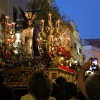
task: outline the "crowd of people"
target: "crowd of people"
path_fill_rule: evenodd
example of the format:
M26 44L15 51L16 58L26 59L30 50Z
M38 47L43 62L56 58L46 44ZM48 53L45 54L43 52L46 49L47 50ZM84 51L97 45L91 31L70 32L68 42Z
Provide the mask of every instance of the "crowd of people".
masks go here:
M92 62L92 61L91 57L87 62L84 63L78 74L77 79L77 83L75 84L74 82L70 82L63 76L58 76L54 83L49 79L48 75L45 71L41 70L35 71L30 77L28 83L28 93L23 96L20 97L20 100L100 100L100 79L99 81L100 76L99 72L95 71L97 72L93 74L89 74L85 76L85 73L89 68ZM4 79L5 81L4 74L2 73L0 73L0 100L16 100L15 96L14 98L14 93L13 88L8 86L4 84Z

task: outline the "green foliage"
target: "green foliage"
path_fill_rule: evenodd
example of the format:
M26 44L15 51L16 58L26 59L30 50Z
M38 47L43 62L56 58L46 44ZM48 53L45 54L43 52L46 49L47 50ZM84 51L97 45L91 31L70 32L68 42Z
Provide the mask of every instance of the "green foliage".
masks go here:
M33 10L33 5L35 10L40 9L39 13L38 11L37 14L37 18L35 19L36 21L39 20L44 19L45 21L45 25L46 27L48 23L47 19L48 21L48 14L49 12L52 13L52 19L53 25L54 27L55 23L58 19L63 20L63 18L65 18L64 14L63 16L62 16L59 11L59 9L55 3L54 0L52 0L51 4L47 3L49 2L43 2L46 0L35 0L28 2L26 6L27 9L29 10Z

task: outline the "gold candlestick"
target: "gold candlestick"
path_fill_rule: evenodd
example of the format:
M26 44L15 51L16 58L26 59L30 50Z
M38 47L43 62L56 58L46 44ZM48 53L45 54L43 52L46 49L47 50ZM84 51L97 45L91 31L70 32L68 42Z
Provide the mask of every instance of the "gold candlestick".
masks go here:
M15 31L15 23L13 22L11 23L12 27L12 35Z
M59 28L60 24L60 20L57 20L56 23L56 28Z

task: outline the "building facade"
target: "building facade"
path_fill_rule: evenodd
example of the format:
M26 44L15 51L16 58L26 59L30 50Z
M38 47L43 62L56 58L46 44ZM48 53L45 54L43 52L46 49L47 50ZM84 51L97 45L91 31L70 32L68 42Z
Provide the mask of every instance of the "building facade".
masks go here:
M21 10L22 8L24 12L25 11L25 7L28 0L20 0L22 1L18 0L3 0L0 4L0 35L1 39L0 42L3 43L4 41L4 25L5 21L4 23L5 19L5 16L9 16L9 24L11 22L15 22L19 19L20 20L22 18L21 13L19 9L20 6Z
M83 50L84 58L84 62L86 58L87 59L91 57L93 58L97 58L98 60L98 64L100 64L100 39L84 39L83 41L82 39Z
M79 33L76 26L74 21L70 21L71 24L73 28L73 32L71 37L72 39L72 51L71 51L73 56L76 60L77 61L81 64L83 63L83 58L82 45Z

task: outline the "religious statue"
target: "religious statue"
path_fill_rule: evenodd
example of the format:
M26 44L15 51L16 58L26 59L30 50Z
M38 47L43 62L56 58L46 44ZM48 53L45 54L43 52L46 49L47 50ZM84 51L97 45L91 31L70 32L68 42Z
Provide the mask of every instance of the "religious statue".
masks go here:
M31 57L34 56L39 56L38 50L37 39L39 31L39 29L35 27L31 26L33 25L33 22L36 17L36 12L37 12L41 11L38 9L34 9L34 4L33 6L33 11L31 12L25 12L19 7L20 10L24 20L23 23L23 27L27 27L22 31L21 36L21 41L22 47L23 47L26 54Z
M32 26L32 21L33 20L29 19L27 21L27 28L22 31L21 38L21 43L24 48L25 52L30 56L34 56L32 55L37 56L38 56L38 51L37 38L39 30L37 28L33 27Z

